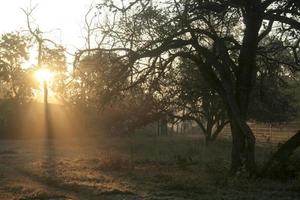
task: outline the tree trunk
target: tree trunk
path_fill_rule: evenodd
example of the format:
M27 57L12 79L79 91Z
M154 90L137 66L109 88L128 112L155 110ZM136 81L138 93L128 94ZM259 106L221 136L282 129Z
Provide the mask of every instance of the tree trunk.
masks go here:
M233 144L232 151L232 172L236 173L239 170L245 168L250 175L256 174L255 153L255 137L252 131L246 122L247 118L248 108L250 100L250 96L257 74L256 57L259 38L259 32L262 22L262 14L259 1L247 1L243 15L245 26L244 34L238 62L235 90L235 98L229 100L230 108Z
M290 171L287 170L287 163L289 158L293 153L300 145L300 131L299 131L279 148L273 155L263 168L263 169L260 174L261 177L266 177L279 178L288 178L295 175L294 172Z
M230 123L232 135L232 159L230 173L233 175L235 175L242 172L243 168L250 176L256 174L255 153L255 138L250 128L247 124L246 121L241 119L242 118L237 119L232 114L230 117Z
M244 157L243 154L245 150L245 138L244 136L239 130L237 123L232 119L230 123L232 136L232 140L231 165L230 173L233 175L242 170L243 162Z
M255 139L253 140L252 138L246 137L246 167L248 172L250 176L256 175L257 174L257 170L255 158Z
M208 133L206 133L205 136L205 146L210 146L210 144L214 141L210 134Z
M212 126L210 122L211 121L208 121L206 127L206 129L204 133L205 137L205 145L208 146L209 146L212 141L213 143L212 134Z
M218 136L220 132L221 134L221 132L228 122L226 122L216 127L215 131L213 127L212 126L209 130L208 128L204 133L205 137L205 142L206 146L208 146L215 141L216 141L216 140Z

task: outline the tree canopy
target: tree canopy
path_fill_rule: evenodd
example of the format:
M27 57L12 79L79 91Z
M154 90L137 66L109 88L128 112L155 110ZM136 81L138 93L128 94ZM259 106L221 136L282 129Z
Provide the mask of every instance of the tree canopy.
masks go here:
M241 168L245 160L246 167L250 173L255 172L255 136L246 122L249 116L249 107L254 87L262 75L261 71L266 67L263 63L271 65L279 70L283 70L285 74L290 74L299 69L299 32L300 28L299 17L299 2L295 0L245 0L241 1L229 0L209 0L197 1L193 0L163 1L137 0L133 1L105 1L97 6L102 12L114 17L107 18L101 27L104 38L96 49L106 52L113 52L118 55L119 60L127 66L126 71L136 83L145 82L150 79L159 79L178 63L178 58L187 59L194 63L211 89L217 92L225 106L231 124L233 145L232 154L232 170L233 174Z

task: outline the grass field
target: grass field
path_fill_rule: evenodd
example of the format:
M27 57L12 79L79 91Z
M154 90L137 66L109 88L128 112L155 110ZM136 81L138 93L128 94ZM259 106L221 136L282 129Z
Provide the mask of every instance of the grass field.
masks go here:
M194 136L147 136L137 135L124 138L107 136L99 136L92 139L78 139L73 138L44 140L40 139L14 140L1 140L0 145L0 199L7 200L11 199L28 200L50 200L80 199L84 200L105 199L209 199L215 200L254 199L276 199L300 199L300 179L283 182L271 180L248 180L242 177L234 178L227 176L230 160L230 144L224 141L220 141L206 148L201 138ZM260 146L257 150L257 156L260 163L265 162L270 153L270 149Z

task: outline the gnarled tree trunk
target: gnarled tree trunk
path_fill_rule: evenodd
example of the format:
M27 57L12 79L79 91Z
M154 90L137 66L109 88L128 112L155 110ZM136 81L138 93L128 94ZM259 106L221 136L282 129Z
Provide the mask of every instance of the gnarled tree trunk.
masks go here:
M287 165L289 157L293 154L293 153L300 145L300 129L297 133L286 142L274 153L270 159L263 168L260 174L261 177L282 178L288 178L288 176L295 175L291 172L287 171Z
M226 99L223 100L227 102L226 103L230 122L232 137L232 158L231 169L230 171L232 175L236 174L244 168L250 175L256 174L255 153L255 136L250 128L247 123L247 110L248 104L243 104L246 108L243 107L237 103L238 101L233 92L227 89Z
M244 169L251 175L255 174L256 173L255 152L255 138L251 130L245 121L240 120L240 122L237 122L235 118L231 117L230 126L231 126L232 138L232 159L230 173L233 175L239 172L243 169ZM243 126L247 127L247 129L243 128L241 128L241 124L242 122Z

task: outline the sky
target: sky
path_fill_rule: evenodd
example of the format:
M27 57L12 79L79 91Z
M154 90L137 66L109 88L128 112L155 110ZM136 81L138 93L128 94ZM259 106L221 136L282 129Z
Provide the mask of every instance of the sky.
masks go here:
M20 8L29 8L31 3L32 7L36 5L37 6L33 14L34 20L35 18L35 23L39 25L40 30L47 32L50 38L55 41L64 45L67 49L72 50L83 47L84 43L83 35L81 30L84 24L84 17L91 4L95 1L91 0L24 0L2 0L0 8L0 33L9 32L19 30L26 30L26 16Z
M26 16L21 8L26 9L30 7L30 4L36 7L32 15L34 19L33 24L38 24L41 31L45 32L44 36L48 39L50 39L66 47L68 52L73 53L78 49L84 47L84 41L82 30L84 23L85 16L91 5L97 0L24 0L2 0L0 4L0 34L16 31L24 31L28 30L27 27ZM29 66L36 62L36 52L30 52L31 54L29 62L25 64ZM49 102L56 102L53 95L49 94ZM73 56L67 56L70 64L72 62ZM37 97L42 97L42 90L37 93Z

